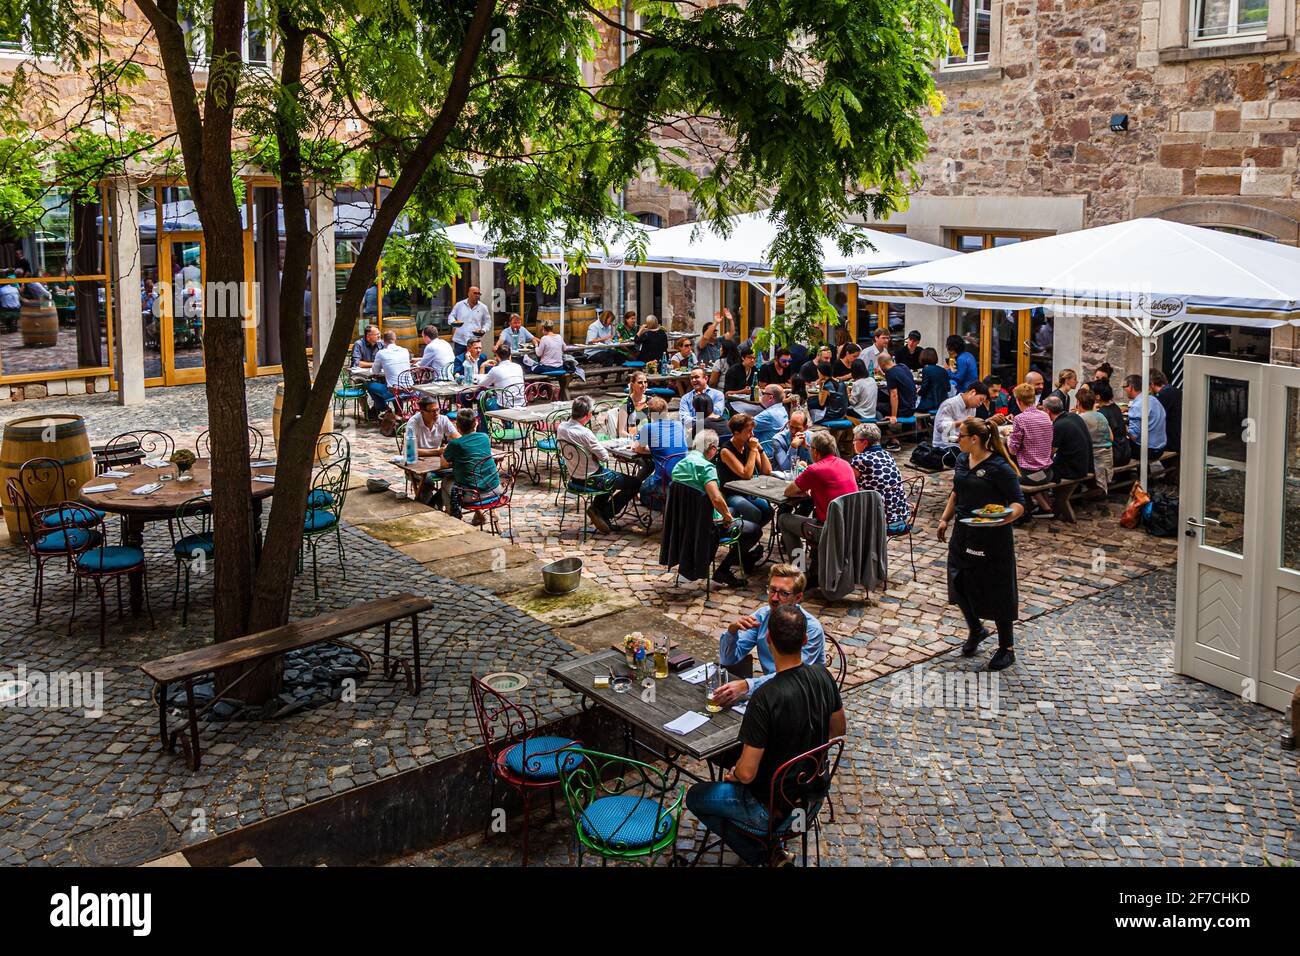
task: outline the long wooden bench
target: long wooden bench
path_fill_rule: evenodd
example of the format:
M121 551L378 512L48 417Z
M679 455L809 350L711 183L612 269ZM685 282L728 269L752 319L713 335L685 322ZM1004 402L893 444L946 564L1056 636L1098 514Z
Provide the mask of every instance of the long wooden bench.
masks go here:
M197 708L194 696L194 681L222 669L243 665L253 665L295 650L329 642L384 626L383 672L386 679L395 679L399 672L405 672L408 692L417 694L422 687L418 624L418 615L434 607L430 599L404 593L366 602L336 612L294 622L279 627L173 655L143 664L140 669L155 682L159 708L159 735L163 750L173 752L179 736L191 769L198 770L201 758L198 728L199 717L222 699L217 694L201 709ZM168 731L168 686L183 681L185 688L188 736L184 738L179 730ZM391 654L391 624L409 617L411 625L412 657L410 662ZM228 692L255 670L251 669L224 689Z
M1072 505L1073 496L1079 486L1096 480L1095 473L1090 473L1081 478L1055 481L1033 485L1022 483L1022 490L1027 498L1033 495L1045 492L1054 492L1054 513L1068 523L1075 523L1076 518ZM1115 477L1126 478L1131 471L1133 477L1127 483L1131 483L1135 479L1141 464L1135 460L1115 469L1108 491L1116 487ZM1165 451L1158 460L1164 465L1177 457L1177 452Z

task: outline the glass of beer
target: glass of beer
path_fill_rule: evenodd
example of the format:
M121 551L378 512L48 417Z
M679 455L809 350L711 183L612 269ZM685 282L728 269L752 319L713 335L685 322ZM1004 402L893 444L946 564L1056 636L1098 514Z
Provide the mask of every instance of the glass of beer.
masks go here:
M653 657L654 661L654 678L659 679L666 678L669 674L668 660L669 652L669 640L667 635L656 635L654 643Z
M713 663L707 665L705 684L706 694L706 711L711 714L720 713L723 709L722 705L714 702L714 696L724 683L722 676L722 670L719 664Z

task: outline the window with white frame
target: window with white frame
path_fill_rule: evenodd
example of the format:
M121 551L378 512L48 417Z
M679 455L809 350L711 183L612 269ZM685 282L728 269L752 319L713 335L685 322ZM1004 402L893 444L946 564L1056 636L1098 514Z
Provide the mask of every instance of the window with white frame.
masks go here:
M0 25L0 55L13 55L30 56L35 52L32 46L29 19L24 17L21 23L12 25Z
M272 61L270 38L264 6L259 0L251 0L245 6L245 27L243 33L241 54L246 65L258 67L269 67ZM202 21L192 12L187 11L182 7L180 21L191 61L195 66L202 67L208 63L208 51L211 39L211 24Z
M986 65L990 59L992 24L992 0L949 0L954 28L958 31L962 48L961 54L951 53L944 61L945 68Z
M1239 37L1264 35L1267 30L1269 11L1269 0L1192 0L1190 34L1193 41L1227 40Z

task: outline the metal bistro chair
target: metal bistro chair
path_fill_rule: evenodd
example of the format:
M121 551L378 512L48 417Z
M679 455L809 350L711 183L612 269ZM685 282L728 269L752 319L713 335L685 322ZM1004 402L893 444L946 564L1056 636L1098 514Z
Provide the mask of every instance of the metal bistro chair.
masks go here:
M571 495L578 500L578 507L582 512L583 522L580 534L580 542L585 542L588 532L589 519L582 501L587 498L591 504L599 497L613 492L613 487L598 480L593 473L603 467L586 450L567 440L557 436L556 443L562 490L561 513L558 533L562 535L568 500ZM571 478L577 471L590 476L584 479Z
M839 737L785 762L773 772L767 807L767 827L763 833L737 827L741 834L760 844L769 862L784 843L798 836L802 844L802 865L808 866L808 833L813 832L816 858L820 867L820 811L829 794L844 749L844 737ZM719 839L719 864L722 860L725 842ZM697 856L697 861L708 847L707 837Z
M557 435L559 426L570 418L570 411L562 409L548 415L544 421L535 423L531 426L532 432L531 447L536 457L535 465L540 481L540 462L544 456L547 466L547 481L550 482L552 473L552 462L558 459ZM554 503L557 508L560 504L560 497L562 490L562 483L556 485Z
M477 395L477 405L480 421L483 422L492 443L508 447L522 448L528 433L519 425L501 422L489 416L488 412L506 407L509 402L518 398L517 405L522 400L523 390L519 386L499 389L485 389Z
M247 429L248 433L248 450L250 458L255 459L262 458L264 447L264 437L258 429L250 425ZM196 456L200 458L211 458L210 441L210 430L205 430L199 434L195 444Z
M34 458L23 463L15 476L25 495L34 509L43 511L40 527L55 531L65 522L75 528L90 528L106 517L106 513L92 507L74 502L68 505L61 500L66 487L64 468L60 462L51 458Z
M887 540L906 537L909 548L909 553L914 581L917 574L914 549L914 530L920 511L920 507L925 487L926 476L917 476L903 481L904 492L908 502L910 517L907 522L887 525L886 532Z
M72 573L74 558L86 550L99 544L99 532L92 528L102 522L102 513L93 512L101 516L92 521L74 524L72 519L82 510L88 510L74 502L54 501L42 507L31 499L18 477L9 477L6 482L9 505L25 515L30 531L21 537L31 559L36 563L36 575L33 603L35 607L35 619L38 624L42 607L45 564L52 559L63 559L67 572Z
M518 793L522 800L523 865L527 867L528 855L530 805L535 794L545 790L550 798L553 818L555 814L555 791L560 785L560 771L578 766L585 757L568 749L582 746L580 741L562 737L542 735L537 731L540 723L536 711L528 705L512 701L476 677L471 677L471 697L489 765L491 792L485 836L492 826L493 812L497 805L497 785L500 780Z
M611 860L652 863L665 852L674 853L686 788L680 785L675 794L669 789L667 773L655 766L626 757L615 756L574 746L562 752L581 756L579 763L561 765L559 772L563 793L574 824L577 865L582 866L584 849L597 854L604 864Z
M143 549L123 545L109 546L105 544L106 536L102 520L95 530L99 542L78 554L74 561L74 585L72 611L68 622L68 634L71 635L77 612L77 600L82 579L93 581L99 599L100 611L100 646L104 648L106 641L106 621L107 613L105 593L106 583L110 578L116 581L119 619L123 614L121 588L122 577L137 571L141 574L145 604L150 616L151 627L155 624L149 595L146 562ZM71 528L66 525L61 529L66 534Z
M433 380L429 369L409 369L400 372L391 390L393 397L391 404L395 409L399 421L405 422L418 412L418 403L423 394L416 389L416 385Z
M524 390L525 403L529 405L540 403L550 403L558 400L559 394L559 385L554 382L548 381L544 382L534 382L526 383Z
M175 450L175 440L167 433L154 430L136 430L118 434L105 443L97 463L97 472L101 473L118 465L135 464L147 459L152 460L169 460Z
M339 383L334 392L334 409L336 417L342 418L349 402L353 404L353 420L366 421L368 416L367 399L367 391L363 384L359 384L354 380L350 369L345 366L340 375Z
M494 473L499 483L499 491L496 495L471 502L462 499L461 508L463 512L467 511L486 515L486 522L490 530L500 537L501 533L497 512L504 508L506 512L509 532L509 537L513 538L511 501L517 477L518 466L513 455L508 458L504 469L498 468L494 459L490 455L468 464L469 474L476 488L485 480L490 480Z
M192 570L205 574L207 566L214 558L214 543L211 510L211 499L206 496L197 496L182 503L176 511L172 533L172 549L176 564L176 573L173 591L173 605L175 609L180 588L182 569L184 573L184 599L181 621L182 628L187 625L190 596L190 579Z
M309 499L315 499L319 504L310 507L305 511L303 538L298 554L298 572L303 571L304 549L310 548L312 557L314 596L319 600L319 586L317 550L321 538L332 533L336 540L339 565L346 582L346 568L341 533L341 516L346 494L350 462L345 459L328 464L319 469L313 479Z

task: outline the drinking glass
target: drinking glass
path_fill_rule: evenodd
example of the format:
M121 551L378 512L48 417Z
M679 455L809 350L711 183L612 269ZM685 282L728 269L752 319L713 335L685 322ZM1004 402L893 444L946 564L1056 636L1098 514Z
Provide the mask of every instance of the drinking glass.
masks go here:
M668 662L669 646L669 638L665 635L659 635L655 638L654 647L654 678L659 679L666 678L669 674Z
M725 682L722 678L722 670L719 664L715 662L706 665L706 677L705 681L706 697L706 711L711 714L720 713L723 709L722 705L714 702L714 697L717 691L722 687Z

